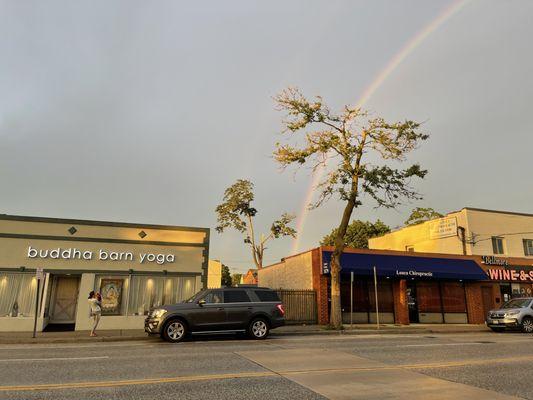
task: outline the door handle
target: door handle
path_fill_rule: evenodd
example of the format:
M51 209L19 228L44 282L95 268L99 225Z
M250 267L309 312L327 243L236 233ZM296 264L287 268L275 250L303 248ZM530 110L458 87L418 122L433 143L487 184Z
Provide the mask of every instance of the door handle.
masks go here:
M223 307L219 307L219 308L216 309L218 310L224 310L224 308Z
M247 307L248 310L252 310L254 308L252 307Z

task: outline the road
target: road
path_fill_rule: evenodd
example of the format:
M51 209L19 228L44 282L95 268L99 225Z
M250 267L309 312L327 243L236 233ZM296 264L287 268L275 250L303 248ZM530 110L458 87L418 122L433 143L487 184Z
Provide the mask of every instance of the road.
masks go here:
M67 344L0 345L0 399L152 399L156 398L179 399L365 399L369 398L392 399L503 399L520 398L533 399L533 336L519 333L492 334L486 333L418 335L339 335L286 336L257 341L235 338L203 338L178 344L169 344L156 340L131 342Z

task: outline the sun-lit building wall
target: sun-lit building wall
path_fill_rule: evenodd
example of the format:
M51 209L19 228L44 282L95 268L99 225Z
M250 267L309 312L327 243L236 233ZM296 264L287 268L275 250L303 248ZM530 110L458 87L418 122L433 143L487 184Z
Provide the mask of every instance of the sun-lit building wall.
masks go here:
M50 325L68 325L77 330L88 330L92 326L89 317L88 293L93 291L102 293L102 317L99 327L103 329L142 329L144 318L152 308L185 300L207 285L209 230L204 228L152 225L0 215L0 331L31 331L33 327L36 306L37 280L36 274L38 269L42 269L42 278L39 282L38 314L37 325L39 331Z
M413 226L401 228L385 235L369 240L369 248L373 249L423 252L430 253L457 254L480 255L494 255L510 257L533 257L533 214L518 213L470 208L464 208L460 211L448 213L445 217Z

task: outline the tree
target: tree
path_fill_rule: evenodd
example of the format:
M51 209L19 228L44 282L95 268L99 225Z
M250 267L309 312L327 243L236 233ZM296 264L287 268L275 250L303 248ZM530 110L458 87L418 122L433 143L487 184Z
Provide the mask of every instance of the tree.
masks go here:
M412 211L409 217L405 222L405 225L410 226L416 225L427 221L443 217L443 214L436 211L432 208L428 208L416 207Z
M221 276L221 286L225 286L227 287L232 286L232 280L230 272L229 267L223 264L222 263Z
M253 259L257 269L261 269L263 265L264 253L266 249L265 245L268 241L282 237L287 236L295 237L297 231L288 225L294 220L295 216L285 213L282 214L281 218L273 222L268 235L261 234L259 238L256 238L254 226L254 221L257 211L252 205L254 198L253 187L253 183L247 180L239 179L231 186L226 189L224 195L222 203L216 207L217 219L218 224L216 228L217 232L221 233L227 228L232 228L245 235L244 243L250 247Z
M312 101L307 100L298 89L288 88L274 98L278 109L286 113L284 133L290 135L292 140L287 144L277 144L274 157L281 166L310 164L315 172L320 168L324 168L326 174L317 187L319 191L317 201L309 206L316 209L335 194L345 205L336 234L331 263L331 305L330 326L339 329L342 325L340 298L340 258L345 246L345 234L354 209L362 204L363 195L375 201L378 207L396 208L403 199L421 199L420 195L412 188L410 183L412 178L423 178L428 173L417 164L413 164L401 170L397 167L399 163L405 161L407 155L429 136L419 132L420 124L410 120L390 123L379 117L374 117L357 107L345 106L337 113L332 112L319 96ZM302 131L307 131L304 143L300 143L291 136Z
M346 233L344 237L344 246L356 248L368 248L368 239L386 234L390 232L390 227L388 226L378 219L374 224L368 221L354 220L348 225ZM324 246L334 246L338 230L338 228L334 228L330 233L323 238L320 244Z
M240 283L242 275L241 273L235 273L231 275L231 286L236 286Z

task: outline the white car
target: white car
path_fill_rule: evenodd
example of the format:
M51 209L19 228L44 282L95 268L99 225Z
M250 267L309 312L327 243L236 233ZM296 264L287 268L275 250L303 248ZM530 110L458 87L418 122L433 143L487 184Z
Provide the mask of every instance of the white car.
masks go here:
M490 310L487 316L486 325L494 331L502 331L508 328L519 328L524 332L529 333L533 333L533 298L529 297L523 298L515 298L510 300L505 303L497 310Z

